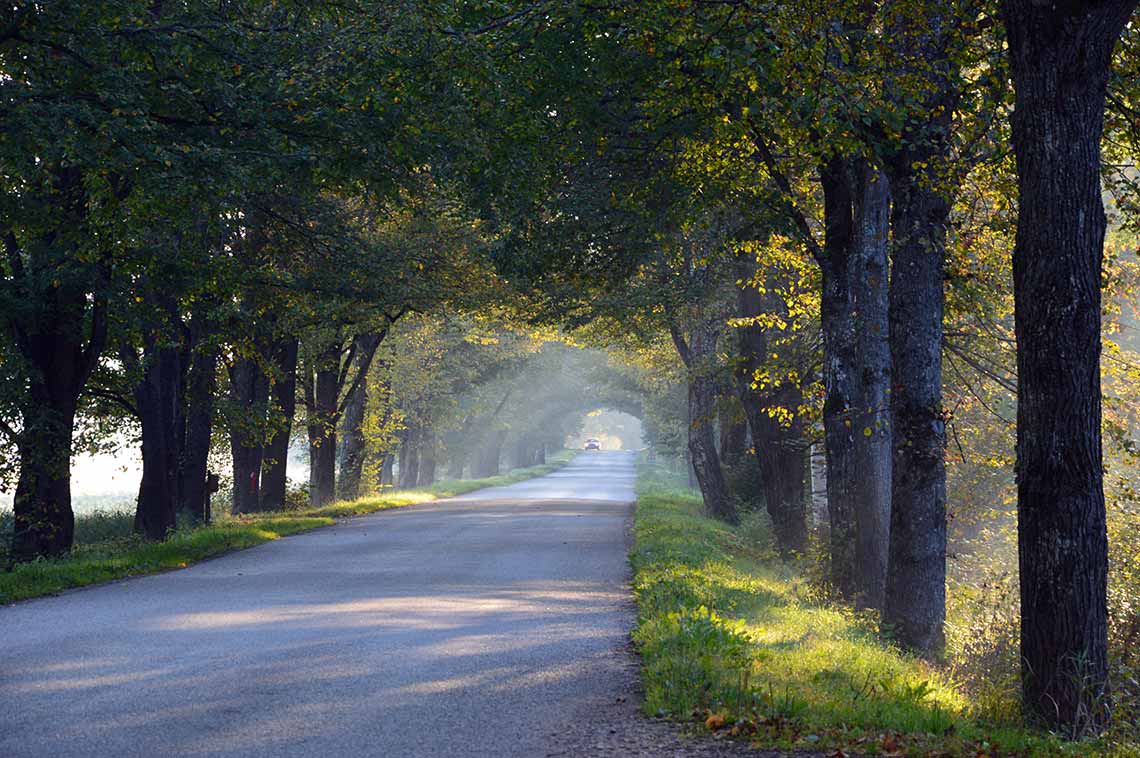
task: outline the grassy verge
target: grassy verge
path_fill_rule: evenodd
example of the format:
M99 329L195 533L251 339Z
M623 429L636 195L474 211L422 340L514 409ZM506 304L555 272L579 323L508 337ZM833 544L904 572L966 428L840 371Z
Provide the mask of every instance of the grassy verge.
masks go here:
M106 538L78 545L68 557L55 560L40 560L16 566L11 572L0 572L0 605L116 579L180 568L201 560L334 523L335 519L423 503L488 487L504 485L547 474L561 467L573 457L573 452L567 451L552 457L549 463L483 479L442 481L426 489L388 493L348 502L338 502L322 508L223 518L210 525L177 531L161 543L147 542L133 536ZM110 514L96 514L92 517L103 523L112 518ZM129 523L129 517L119 515L119 520Z
M957 687L942 672L881 642L872 620L821 601L794 569L770 559L759 520L736 530L701 515L701 498L660 467L640 463L634 549L631 556L640 619L634 636L642 655L647 712L692 721L779 749L826 750L831 754L978 756L1129 755L1127 750L1097 742L1070 743L1011 724L983 722Z

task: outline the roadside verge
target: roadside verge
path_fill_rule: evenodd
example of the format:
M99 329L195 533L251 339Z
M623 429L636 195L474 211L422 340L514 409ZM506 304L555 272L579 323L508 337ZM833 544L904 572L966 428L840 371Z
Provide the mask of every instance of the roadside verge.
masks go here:
M702 515L701 496L661 466L639 463L632 563L638 618L633 637L641 656L646 712L751 742L763 748L803 752L823 751L838 758L854 754L905 756L1127 756L1097 741L1072 743L1010 723L984 722L974 711L968 699L941 669L905 654L883 641L874 619L829 602L803 576L801 567L786 565L773 558L765 521L753 515L736 529Z

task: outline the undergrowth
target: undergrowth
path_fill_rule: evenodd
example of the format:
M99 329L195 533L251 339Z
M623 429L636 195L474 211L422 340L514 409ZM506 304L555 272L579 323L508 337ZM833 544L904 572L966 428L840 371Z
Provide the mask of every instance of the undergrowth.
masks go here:
M19 563L11 571L0 571L0 604L56 593L64 590L122 578L180 568L204 559L334 523L335 519L417 504L462 494L487 487L500 486L547 474L559 468L573 457L569 451L552 457L549 463L482 479L442 481L424 489L386 492L352 501L337 502L320 508L299 509L244 516L221 514L209 525L180 528L161 542L148 542L132 533L133 514L117 511L102 511L76 516L76 546L66 558ZM11 517L9 513L0 513L0 538L6 548L10 539Z
M992 703L982 710L946 672L883 643L874 620L828 601L805 577L802 566L789 566L774 559L756 519L737 530L701 515L701 497L659 466L639 464L635 544L631 556L639 615L634 637L642 655L647 712L682 720L698 720L708 726L770 747L874 754L968 756L1121 756L1134 754L1130 748L1101 741L1066 742L1054 736L1025 729L1015 718L995 718Z

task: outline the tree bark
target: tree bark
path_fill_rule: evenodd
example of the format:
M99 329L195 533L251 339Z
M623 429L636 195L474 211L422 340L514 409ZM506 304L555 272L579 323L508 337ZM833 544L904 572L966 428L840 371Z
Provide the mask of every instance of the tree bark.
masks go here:
M0 229L0 238L8 263L7 296L22 303L13 315L10 310L2 325L29 371L20 403L22 430L14 437L19 451L20 471L14 498L13 563L69 553L75 535L70 493L70 466L75 418L81 394L105 346L108 320L106 287L113 272L103 256L94 261L78 255L67 239L82 232L89 209L81 167L50 168L51 182L42 195L32 188L27 201L51 207L51 227L24 251L13 229Z
M887 253L889 194L886 177L862 160L832 159L820 170L825 202L825 246L820 263L824 280L821 308L826 396L823 412L827 458L827 497L830 526L832 582L839 592L861 607L883 608L889 545L891 462L889 415L890 352L888 338L888 274Z
M720 426L719 453L723 465L730 468L740 463L746 451L748 432L748 424L746 418L742 418L738 415L741 411L737 408L729 409L721 408L719 422Z
M1136 5L1135 0L1043 4L1026 0L1005 0L1002 4L1015 91L1012 131L1018 172L1019 216L1013 262L1018 368L1017 469L1023 699L1028 710L1049 725L1077 730L1102 724L1107 717L1104 694L1107 684L1107 544L1102 462L1100 360L1102 258L1106 223L1101 197L1100 148L1107 83L1113 46Z
M340 462L340 470L337 483L337 497L342 500L356 500L360 495L360 487L366 453L363 425L368 398L367 381L360 381L347 401L342 419Z
M801 419L796 415L789 424L783 424L768 411L772 407L798 408L803 401L798 385L782 383L771 397L761 398L752 388L753 376L767 358L770 351L767 336L759 325L751 324L740 329L741 370L737 374L738 389L753 436L753 448L760 471L766 507L772 521L778 548L785 557L803 553L807 546L807 517L802 463L807 446ZM754 318L779 307L778 303L769 301L755 288L746 286L738 290L738 305L742 317ZM752 264L741 271L741 278L747 280L756 274Z
M203 328L192 323L185 396L185 434L179 476L180 509L189 514L195 520L205 524L210 521L209 493L207 486L208 466L215 401L218 350L216 346L201 344L206 332Z
M403 440L399 452L399 489L414 489L417 485L419 474L419 445L420 431L418 427L410 426L404 431Z
M771 519L778 550L786 558L805 553L807 546L808 529L803 464L807 446L802 423L797 414L789 424L783 424L768 411L772 407L798 408L803 400L798 386L784 382L776 389L774 396L763 397L752 388L755 371L762 366L770 351L768 338L762 326L753 323L739 328L740 365L736 373L737 390L752 434L754 455L761 474L761 484L767 512ZM737 290L739 314L744 318L754 318L770 311L779 305L767 301L757 288L745 285ZM739 272L741 281L750 281L756 273L755 262L742 263Z
M181 459L184 427L182 400L183 373L180 346L166 342L171 338L160 326L144 329L143 344L143 376L134 393L142 433L142 460L143 466L133 530L151 540L161 541L176 525L176 508L181 499L178 490L178 473Z
M360 496L360 487L367 450L363 429L368 399L368 373L377 349L384 338L384 333L359 335L356 339L356 366L357 376L343 404L341 449L340 454L340 471L337 486L338 497L343 500L354 500ZM381 398L385 397L391 392L381 383Z
M233 471L233 493L232 512L236 514L256 512L260 510L260 475L264 451L263 432L269 388L268 378L255 359L242 357L236 360L230 370L231 396L244 416L231 424L230 434Z
M70 462L77 396L73 400L71 391L60 392L61 388L52 388L48 382L34 381L31 392L32 402L23 412L24 427L20 436L20 473L14 497L14 531L12 553L12 562L30 561L38 557L54 557L63 555L70 551L74 538L74 516L71 508L70 489Z
M271 435L266 443L261 475L261 510L268 511L284 508L288 486L287 471L289 450L296 410L297 373L299 342L296 336L286 336L276 341L273 349L274 375L271 380L270 391L272 403L270 414L273 423Z
M431 429L425 429L421 431L419 443L418 472L416 486L421 487L427 487L434 483L437 463L437 442L435 434Z
M311 506L319 507L332 503L335 497L337 416L339 360L339 350L327 351L319 360L319 365L316 369L307 427L310 450L309 493Z
M905 132L907 146L891 161L892 211L892 258L889 314L893 388L891 396L892 472L890 545L884 618L895 642L926 657L938 658L945 645L946 520L945 427L942 404L942 350L945 246L950 202L937 174L950 162L949 140L955 91L942 38L948 31L945 20L933 12L922 18L923 29L906 50L934 81L918 122L912 121ZM906 28L895 36L903 41L915 35Z
M824 255L819 262L822 274L821 327L823 342L823 374L825 397L822 413L825 436L825 451L827 474L826 485L830 532L830 576L832 584L842 597L852 600L857 592L855 569L855 509L853 497L857 475L854 460L854 442L849 412L855 393L852 374L855 357L853 352L854 332L853 318L849 307L848 262L854 223L851 184L845 161L835 156L821 167L820 178L823 191L825 228Z
M670 323L671 336L687 369L688 438L687 442L692 470L702 495L706 512L711 516L731 524L740 522L735 505L729 496L723 470L717 449L714 431L716 382L709 374L711 359L715 356L717 337L716 330L711 321L695 325L687 342L676 323Z
M855 482L855 568L860 586L855 599L857 605L882 610L886 598L887 564L891 530L891 430L890 417L891 361L888 310L889 297L887 251L889 229L890 193L886 175L863 161L854 168L855 198L855 225L851 243L851 262L847 271L855 324L855 353L859 361L855 375L858 403L852 406L851 422L855 440L855 470L860 473Z

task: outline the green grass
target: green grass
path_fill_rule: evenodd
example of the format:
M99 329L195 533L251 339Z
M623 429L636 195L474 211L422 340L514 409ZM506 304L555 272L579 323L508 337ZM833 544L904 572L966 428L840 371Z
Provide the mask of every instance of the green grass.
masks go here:
M67 558L18 564L12 571L0 572L0 605L117 579L181 568L201 560L334 523L335 519L413 505L462 494L487 487L504 485L547 474L561 467L573 457L571 450L551 456L549 463L483 479L440 482L428 488L387 493L348 502L339 502L320 508L236 517L222 516L214 524L176 531L162 542L148 542L136 536L114 536L129 534L133 515L114 512L98 512L77 518L77 546Z
M698 720L710 728L725 728L769 747L806 750L840 749L870 754L974 756L1129 755L1127 750L1097 742L1066 743L1050 735L1029 731L1014 723L988 723L979 718L966 697L943 672L882 642L872 619L824 602L795 569L772 559L757 518L737 530L701 515L700 495L680 486L679 480L661 467L639 463L634 547L631 556L639 617L634 637L642 656L647 712L685 721Z

